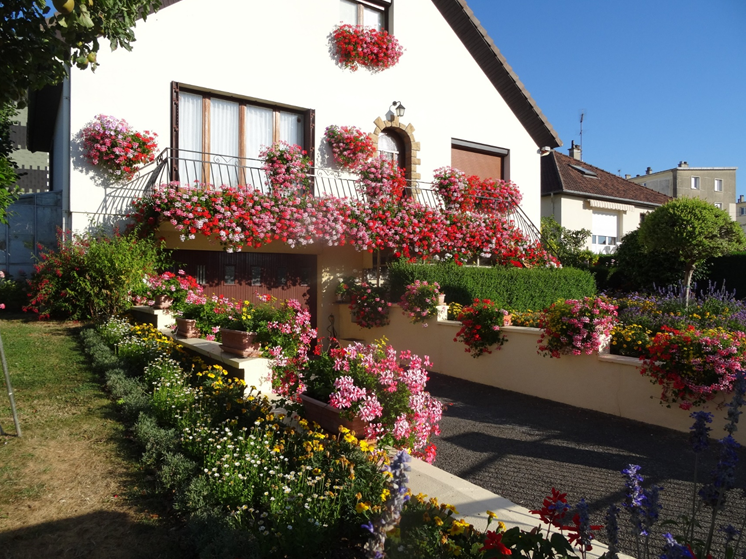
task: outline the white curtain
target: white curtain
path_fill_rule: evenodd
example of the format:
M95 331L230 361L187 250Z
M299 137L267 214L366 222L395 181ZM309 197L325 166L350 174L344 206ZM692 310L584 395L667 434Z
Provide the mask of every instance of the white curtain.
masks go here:
M303 116L296 113L280 112L280 139L292 145L293 144L303 146Z
M363 26L373 28L379 31L383 30L384 24L384 12L364 6L364 19Z
M247 106L245 132L246 157L256 159L263 148L271 145L273 136L273 110L267 108L252 106Z
M211 182L216 186L228 185L233 186L237 185L237 169L239 154L239 103L218 99L212 99L210 110L210 140L211 166Z
M345 24L357 25L357 3L349 0L340 0L340 21Z
M202 96L189 93L179 92L179 135L178 142L179 150L188 150L195 153L189 153L182 151L178 154L179 158L179 179L182 184L194 184L194 180L201 181L201 153L203 149L202 126Z

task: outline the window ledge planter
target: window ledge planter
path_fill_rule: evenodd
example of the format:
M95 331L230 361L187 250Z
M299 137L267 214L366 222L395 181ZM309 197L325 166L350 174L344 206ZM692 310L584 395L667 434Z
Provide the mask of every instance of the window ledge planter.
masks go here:
M176 334L181 337L186 338L200 338L200 333L196 326L196 320L192 319L181 318L177 317L176 320L177 327Z
M304 409L305 418L309 421L316 422L325 430L333 435L339 434L339 426L343 426L353 432L356 437L363 437L367 423L361 419L356 418L351 421L340 416L341 410L323 402L315 399L305 394L300 395Z
M173 302L173 298L166 295L156 295L154 298L154 302L152 306L155 309L166 309L170 308Z
M221 328L220 332L222 340L221 348L224 352L229 353L243 357L261 357L262 355L259 343L256 342L257 333Z

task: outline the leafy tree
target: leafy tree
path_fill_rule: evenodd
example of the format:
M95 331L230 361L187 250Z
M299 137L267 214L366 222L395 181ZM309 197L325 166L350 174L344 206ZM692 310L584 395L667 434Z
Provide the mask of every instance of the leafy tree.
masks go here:
M17 166L9 157L13 150L13 145L10 139L10 131L13 117L16 117L17 112L12 104L7 103L3 105L0 103L0 223L7 223L7 207L17 198L17 182L18 178L16 170Z
M0 61L0 106L12 102L25 103L26 91L61 82L67 75L67 65L95 70L100 38L108 39L112 49L120 47L131 50L131 43L135 40L133 28L140 17L144 20L150 12L161 6L160 0L53 0L58 12L49 18L49 9L45 0L3 0L0 4Z
M551 216L541 218L541 233L543 241L547 250L556 256L564 266L577 267L586 267L595 263L598 259L598 255L586 248L587 239L591 236L591 231L586 229L572 230L564 227Z
M696 198L679 198L669 202L649 214L640 227L639 232L639 241L648 253L660 253L678 256L683 264L684 280L686 287L686 302L688 306L692 276L696 268L708 258L721 256L746 247L746 238L740 227L726 212L703 200Z

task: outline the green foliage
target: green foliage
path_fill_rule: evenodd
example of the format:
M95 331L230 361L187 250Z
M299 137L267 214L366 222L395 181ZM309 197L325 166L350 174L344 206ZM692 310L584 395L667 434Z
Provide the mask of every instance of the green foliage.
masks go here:
M14 312L20 312L23 307L27 305L29 301L28 294L29 287L27 279L23 276L18 279L14 279L9 276L3 275L0 271L0 303L4 304L6 310ZM0 206L2 203L0 195Z
M565 267L584 267L594 264L598 259L598 255L586 248L586 241L591 235L591 231L586 229L574 230L567 229L558 223L552 216L541 218L541 231L542 241L549 252L556 256Z
M682 260L685 286L690 286L694 269L708 258L724 255L746 247L746 237L740 227L726 212L703 200L695 198L677 198L663 205L647 216L639 230L639 242L646 252L653 253L658 252L675 256Z
M557 300L563 298L582 298L596 294L595 282L592 275L588 271L572 268L560 268L470 267L457 265L453 263L425 264L413 264L402 260L389 265L389 276L393 301L399 298L405 291L407 285L418 279L422 281L437 282L449 302L454 302L464 306L470 305L474 299L489 299L500 308L519 311L542 309L547 307Z
M684 262L679 255L658 251L647 252L639 240L640 229L628 233L623 237L614 256L616 266L620 275L619 286L628 291L644 291L652 289L654 285L660 287L678 283L683 277Z
M146 19L147 15L162 5L159 0L76 0L72 12L65 14L57 13L48 19L47 4L45 0L4 0L0 5L0 59L4 60L0 68L0 104L25 101L26 89L37 89L58 83L68 76L66 65L96 69L96 54L100 48L99 39L104 38L110 42L112 50L121 47L131 51L131 44L135 39L133 29L138 18Z
M49 317L79 320L93 319L97 320L120 314L130 308L132 296L144 289L143 276L166 263L158 245L152 240L138 238L132 234L108 236L99 231L72 236L70 239L58 238L59 250L42 250L40 263L36 265L36 273L30 281L31 301L24 310L38 313L40 319Z
M17 114L15 107L12 103L6 102L4 103L0 102L0 223L7 224L7 216L6 212L9 205L17 199L18 193L17 183L18 177L16 170L17 165L9 158L14 150L14 146L10 138L10 132L13 119ZM4 9L0 6L0 12ZM0 30L0 38L3 34ZM2 42L0 39L0 46Z

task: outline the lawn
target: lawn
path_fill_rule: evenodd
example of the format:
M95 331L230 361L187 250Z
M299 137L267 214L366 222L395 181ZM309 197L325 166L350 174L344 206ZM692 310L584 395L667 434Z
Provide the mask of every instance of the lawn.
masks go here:
M141 468L128 434L117 417L116 404L112 403L78 346L77 332L79 324L29 321L25 315L1 320L0 326L23 437L16 437L11 411L4 383L0 403L0 424L5 431L0 448L0 546L6 558L75 557L102 558L153 557L191 557L181 543L180 524L172 518L166 503L151 494L153 480Z

